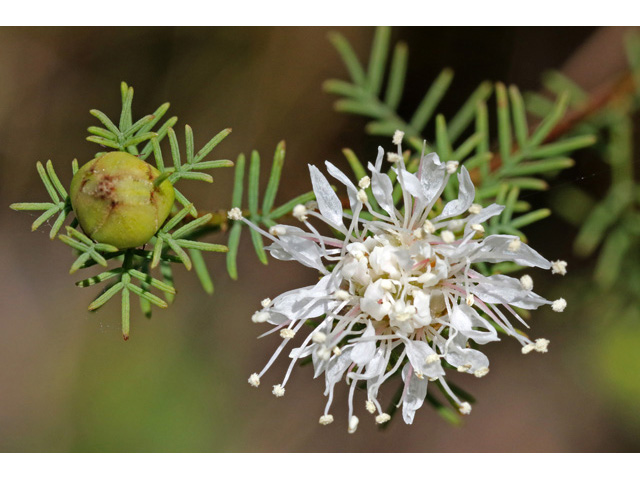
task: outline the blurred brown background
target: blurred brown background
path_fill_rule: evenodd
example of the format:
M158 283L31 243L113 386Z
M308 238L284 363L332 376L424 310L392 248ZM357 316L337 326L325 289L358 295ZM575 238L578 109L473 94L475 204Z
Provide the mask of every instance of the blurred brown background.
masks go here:
M217 291L210 297L201 292L194 275L179 271L176 282L181 293L172 307L147 320L135 310L130 342L121 341L117 302L92 315L86 309L96 292L73 287L82 274L66 275L73 258L65 245L48 240L47 231L29 232L34 216L6 208L14 201L45 201L46 194L35 171L35 162L51 159L66 185L71 180L70 161L76 157L82 163L92 157L96 146L85 141L87 126L96 124L88 109L98 108L115 117L119 112L119 84L123 79L135 87L134 116L140 117L168 99L180 133L186 121L194 128L197 147L224 127L233 127L233 134L216 149L214 158L231 158L255 148L268 160L279 140L287 140L287 161L278 203L310 189L306 163L320 164L325 158L345 166L340 150L350 146L361 158L372 157L380 140L363 134L364 120L334 113L331 98L320 89L327 78L346 78L346 73L323 28L0 28L0 246L2 250L0 285L0 451L639 451L638 378L619 392L610 380L612 369L624 377L638 376L638 356L618 359L619 349L601 353L602 328L597 313L607 309L606 296L587 311L579 306L589 286L592 264L569 256L574 230L555 218L544 221L529 231L534 247L548 257L568 258L570 275L564 278L535 276L537 291L551 299L562 295L571 302L562 316L540 311L533 316L533 335L551 339L549 354L522 356L517 342L507 340L488 347L492 373L483 379L457 377L479 400L462 428L450 427L425 405L411 427L396 418L385 432L378 432L359 402L360 429L356 435L346 434L346 388L338 389L334 407L335 424L323 428L316 423L325 403L323 381L313 381L310 368L297 368L283 398L271 396L269 385L281 382L287 361L276 362L257 391L247 384L248 374L261 368L279 342L277 337L255 340L264 330L249 321L261 299L313 282L314 273L301 266L272 260L267 268L257 261L248 241L242 243L238 282L228 280L223 254L208 255ZM443 107L445 115L455 111L482 79L499 80L536 90L543 70L563 67L588 89L624 64L619 29L569 28L396 28L392 38L406 40L410 48L408 86L400 111L411 112L432 79L447 65L457 73ZM189 193L204 210L229 207L232 170L214 171L215 184L191 184ZM367 58L373 28L340 28L363 58ZM581 163L596 159L577 156L578 169L564 174L563 181L579 181ZM585 62L579 54L596 41L599 56ZM598 190L599 177L592 178L583 187ZM544 206L543 194L526 199ZM381 397L389 402L394 386Z

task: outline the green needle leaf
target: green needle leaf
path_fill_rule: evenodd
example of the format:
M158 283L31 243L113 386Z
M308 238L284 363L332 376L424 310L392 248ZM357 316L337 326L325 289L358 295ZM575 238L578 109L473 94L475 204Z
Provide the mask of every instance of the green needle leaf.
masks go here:
M194 160L194 143L193 130L189 125L185 125L185 139L186 147L187 163L192 164Z
M122 327L122 332L124 340L128 340L130 331L130 295L128 289L123 289L121 297L121 305Z
M250 163L248 185L248 205L251 218L257 218L258 214L259 188L260 160L260 155L255 149L252 153Z
M199 250L190 249L189 254L191 258L193 264L194 270L205 292L210 295L214 293L214 285L208 270L202 254Z
M220 132L209 141L195 156L193 163L197 163L204 159L213 149L232 132L232 128L226 128Z
M242 228L242 224L239 222L235 222L232 226L230 230L228 244L228 250L226 258L227 268L230 278L236 281L238 277L237 270L237 255Z
M274 156L271 172L263 200L263 206L262 210L264 215L267 215L271 210L273 206L277 192L285 157L285 142L281 141L277 146Z
M395 47L390 71L390 75L385 96L385 103L393 110L395 110L400 102L402 96L406 73L408 60L408 49L406 43L398 43Z
M436 108L446 92L453 78L453 71L450 69L444 69L432 84L417 109L410 122L411 128L417 132L422 131L435 111Z
M264 249L264 245L262 240L262 236L256 231L252 229L250 229L251 238L257 255L260 261L264 264L268 264L268 260Z
M88 310L93 311L99 308L103 305L122 289L124 286L124 282L120 281L108 289L94 301L89 305Z
M368 69L367 89L376 96L380 91L384 74L389 47L390 39L390 27L378 27L376 29L372 45Z
M120 131L115 125L108 117L107 115L100 111L95 109L90 110L90 114L97 118L105 127L117 137L120 133Z
M340 55L349 72L351 78L356 85L364 86L366 79L364 71L355 53L347 40L340 34L336 32L331 32L329 35L329 39Z

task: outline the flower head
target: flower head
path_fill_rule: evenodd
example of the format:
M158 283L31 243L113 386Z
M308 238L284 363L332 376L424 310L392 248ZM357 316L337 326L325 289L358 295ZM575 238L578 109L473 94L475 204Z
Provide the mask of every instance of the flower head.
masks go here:
M484 207L474 203L475 189L467 170L455 162L442 163L435 153L422 155L417 173L407 171L400 149L401 132L393 137L399 149L389 173L381 172L385 152L380 147L375 164L369 164L370 176L360 180L358 187L334 165L326 161L328 174L346 187L350 205L350 211L343 211L342 203L323 174L315 166L309 166L312 184L317 200L317 210L305 207L293 213L307 229L280 224L278 236L271 235L245 219L248 224L274 242L268 247L274 257L283 260L294 260L319 272L321 277L318 283L281 294L254 315L254 321L263 319L275 326L284 340L262 371L251 376L250 383L255 385L294 337L304 339L288 353L292 360L278 391L283 393L296 361L311 356L315 377L324 375L328 400L320 424L333 422L330 412L335 386L344 376L350 385L348 423L350 432L357 430L358 418L354 413L354 396L358 383L366 386L365 409L374 415L378 424L390 420L378 401L379 388L393 375L400 374L404 387L401 400L404 421L412 424L416 410L424 403L429 382L438 382L462 414L470 414L471 406L457 397L446 381L445 366L451 366L459 371L481 377L489 373L489 360L476 346L499 340L497 330L501 329L521 343L523 353L547 350L548 340L532 341L513 327L513 320L527 326L513 308L533 309L552 303L533 292L533 282L528 274L519 279L503 275L485 276L472 266L477 263L510 261L522 266L550 269L552 264L513 235L490 235L485 238L482 223L501 212L505 207L495 204ZM443 205L439 199L451 177L457 171L458 197ZM320 233L310 220L320 221L340 233L336 238ZM394 199L394 178L400 186L402 197ZM562 311L565 303L556 300L553 310ZM361 189L370 189L369 196L360 194ZM371 206L367 197L372 197L377 205Z

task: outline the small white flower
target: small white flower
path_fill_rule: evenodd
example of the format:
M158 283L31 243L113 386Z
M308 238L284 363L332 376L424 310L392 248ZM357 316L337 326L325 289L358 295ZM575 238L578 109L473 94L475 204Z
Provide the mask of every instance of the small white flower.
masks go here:
M358 418L354 413L354 398L360 385L366 389L366 410L371 413L382 412L377 395L387 379L399 375L405 384L400 402L404 421L412 424L416 411L425 403L428 382L437 382L461 413L470 414L471 406L459 398L448 384L445 368L451 367L463 373L483 378L489 371L489 360L479 347L499 340L498 330L505 332L521 344L523 353L546 352L549 342L543 339L531 341L512 322L527 326L514 307L531 310L550 303L555 311L562 311L567 303L561 299L551 302L533 292L533 282L528 274L516 279L505 275L484 276L475 264L512 262L520 266L562 270L562 264L554 261L555 267L517 237L510 235L479 236L484 230L482 224L505 208L496 204L483 207L474 203L475 188L465 167L453 162L444 163L433 153L422 156L416 173L408 172L403 161L396 162L386 174L382 170L385 154L381 148L374 164L369 164L370 176L362 178L357 186L335 166L326 161L328 173L346 188L350 205L347 212L328 180L315 166L309 167L313 188L317 201L312 219L325 223L324 232L337 231L338 235L332 237L306 222L310 207L297 205L292 212L307 228L288 226L279 235L269 235L248 219L243 221L273 241L267 248L277 258L297 261L319 273L318 283L280 294L254 316L254 321L269 321L284 340L260 373L252 375L249 382L255 387L298 330L304 339L288 352L291 362L283 380L273 391L282 393L296 363L303 358L311 358L315 377L324 377L327 402L320 424L329 424L334 419L329 413L334 397L335 386L344 379L348 385L348 429L351 434L358 428ZM458 197L447 202L438 202L452 174L457 174ZM369 187L379 209L358 197ZM393 200L394 178L401 187L400 202ZM378 413L376 422L388 421L388 414ZM397 143L399 156L401 137L399 133Z

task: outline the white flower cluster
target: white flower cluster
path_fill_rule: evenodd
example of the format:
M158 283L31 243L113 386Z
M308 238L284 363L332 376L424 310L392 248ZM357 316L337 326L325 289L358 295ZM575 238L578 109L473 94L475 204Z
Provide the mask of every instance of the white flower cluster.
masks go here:
M425 399L429 382L439 382L463 415L471 412L470 404L460 400L447 384L444 364L480 378L489 372L489 359L474 346L499 340L497 328L521 342L523 352L547 352L548 339L531 340L517 331L511 323L514 319L527 326L513 308L533 309L550 303L555 311L562 311L567 303L562 299L551 302L534 293L532 278L526 275L519 279L503 275L484 276L472 267L473 263L509 261L524 266L552 269L554 273L566 274L566 263L559 261L552 264L513 235L493 235L483 238L485 222L505 208L495 203L485 208L473 203L476 190L464 165L458 174L459 197L445 204L438 215L432 211L452 174L457 171L457 162L442 163L436 154L422 155L417 173L410 173L405 167L400 146L402 134L398 131L394 137L399 152L388 157L394 163L389 174L381 172L385 152L380 148L375 164L368 164L372 176L361 178L357 187L333 164L326 162L328 173L346 187L351 211L343 211L342 203L323 174L314 166L309 167L317 205L298 205L293 214L307 229L280 224L266 232L247 220L243 220L274 242L268 248L274 257L283 260L295 260L320 272L322 276L316 284L287 292L271 300L266 299L252 318L255 323L269 322L284 340L262 371L251 375L248 382L257 388L261 378L279 355L312 318L317 324L288 355L292 360L282 383L273 387L274 396L282 396L295 363L302 358L311 356L316 377L324 374L328 402L319 422L325 426L334 420L330 412L335 386L344 376L350 382L348 430L354 433L359 422L353 407L356 384L366 382L366 408L379 424L390 420L378 401L378 392L384 382L400 370L404 386L401 402L404 421L410 424ZM308 221L314 217L340 233L339 239L323 235ZM402 188L402 198L394 202L393 177ZM373 209L372 200L380 207Z

